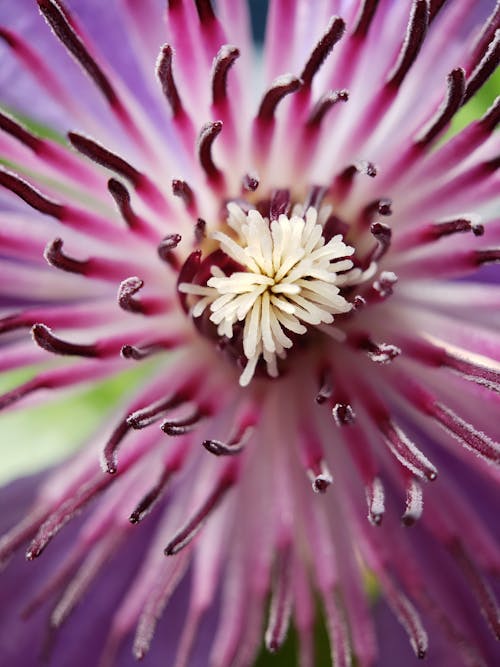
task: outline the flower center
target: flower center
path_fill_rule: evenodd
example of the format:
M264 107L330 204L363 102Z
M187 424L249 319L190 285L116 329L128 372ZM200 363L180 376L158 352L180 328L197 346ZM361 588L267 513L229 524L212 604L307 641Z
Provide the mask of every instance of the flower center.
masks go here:
M333 324L334 315L348 312L353 307L340 292L341 286L358 281L360 272L348 258L355 250L344 243L341 233L325 240L323 226L330 213L330 207L322 207L319 212L311 206L305 212L301 206L295 206L289 218L285 213L270 221L254 209L245 212L236 203L229 203L227 223L231 231L227 234L218 230L211 235L225 255L242 269L226 273L215 263L210 266L210 276L206 284L180 283L179 288L181 292L201 297L191 309L192 317L200 317L208 307L210 314L209 319L217 328L217 335L233 340L235 327L243 325L242 344L246 364L239 381L245 387L252 379L260 358L265 362L268 375L278 377L278 358L285 358L288 350L294 345L293 335L304 335L309 328Z

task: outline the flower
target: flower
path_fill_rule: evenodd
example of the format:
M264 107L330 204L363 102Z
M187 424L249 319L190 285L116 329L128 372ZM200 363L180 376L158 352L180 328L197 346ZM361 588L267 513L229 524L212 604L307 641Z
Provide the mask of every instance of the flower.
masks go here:
M55 664L128 665L130 653L156 664L232 666L252 664L263 637L269 652L279 650L293 621L300 641L300 665L319 664L313 648L316 597L324 611L334 665L411 664L385 642L378 654L374 617L383 636L387 613L373 613L374 599L390 608L407 633L414 655L436 664L486 665L496 663L500 620L493 588L500 561L491 509L500 455L496 411L500 384L497 286L490 267L499 260L497 100L485 114L451 137L442 135L457 113L491 75L498 62L498 3L369 0L332 3L341 15L330 17L330 3L275 0L270 6L261 79L244 2L199 0L84 2L36 1L51 35L28 1L3 4L0 37L16 78L2 90L7 110L0 113L2 165L2 369L35 368L30 378L0 396L0 408L8 411L37 400L55 401L69 389L97 383L141 362L147 370L128 387L129 399L76 456L35 480L6 488L11 528L0 541L0 561L13 560L9 599L2 605L3 661L32 665L40 651L37 640L46 633ZM28 561L40 560L40 565L15 559L24 544ZM12 610L29 618L23 627Z

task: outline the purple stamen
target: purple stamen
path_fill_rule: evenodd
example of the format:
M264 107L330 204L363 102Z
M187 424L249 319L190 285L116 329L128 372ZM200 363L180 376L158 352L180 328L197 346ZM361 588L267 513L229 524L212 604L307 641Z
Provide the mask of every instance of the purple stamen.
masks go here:
M290 548L287 546L282 549L277 559L275 572L276 576L276 580L272 592L268 624L265 635L265 643L268 650L272 653L277 652L285 641L290 621L292 606L292 561Z
M173 436L178 436L186 434L197 427L202 419L204 419L208 414L207 408L197 408L192 413L185 417L174 420L168 420L163 422L161 426L161 430L168 435Z
M406 497L406 506L405 511L401 519L403 525L409 527L415 524L415 522L419 520L422 514L423 508L423 498L422 489L419 483L415 480L411 480L407 486Z
M424 40L426 36L429 22L429 4L427 0L415 0L411 13L407 28L407 32L397 61L393 69L389 74L386 82L386 86L392 89L396 89L400 86L417 57L423 44Z
M376 10L380 0L362 0L360 7L359 13L355 21L350 38L364 39L368 33L371 24Z
M217 54L214 61L212 79L212 105L217 106L222 105L227 99L227 82L228 72L240 55L240 51L236 47L229 45L223 45L220 49Z
M347 426L353 424L356 418L356 416L353 407L348 403L343 403L337 402L332 408L332 414L335 422L338 427Z
M344 33L345 29L345 22L340 17L332 17L325 33L318 42L305 65L300 77L305 87L309 88L315 75L323 64L326 59L331 52L335 44L340 40Z
M274 120L274 116L277 106L282 99L286 96L297 91L302 86L302 81L297 77L290 75L284 75L276 79L264 95L257 114L257 120L264 123L270 123Z
M465 76L465 72L462 68L458 68L451 71L447 78L447 95L443 105L420 133L415 143L419 148L423 148L441 133L452 119L464 102L465 88L466 83Z
M237 480L238 474L238 467L234 464L225 468L225 469L212 492L203 503L200 508L188 522L174 537L166 547L164 551L165 555L175 555L188 545L202 527L209 515L213 512L224 497Z
M199 161L210 183L215 186L222 187L224 180L222 172L215 164L213 160L212 151L213 143L222 130L223 125L222 121L207 122L201 129L198 139L197 148Z
M158 481L139 502L131 514L129 518L130 523L137 524L143 520L152 510L164 494L167 485L172 475L172 468L168 465L161 475Z
M322 122L328 111L334 107L339 101L347 102L349 98L349 91L345 89L340 90L330 91L322 95L313 107L307 119L305 124L308 129L319 129Z
M496 31L494 39L490 44L482 59L467 80L467 85L464 98L464 103L468 101L481 87L495 71L500 61L500 29Z
M287 189L280 189L273 191L271 198L269 215L271 221L277 220L281 214L287 215L290 207L290 191Z

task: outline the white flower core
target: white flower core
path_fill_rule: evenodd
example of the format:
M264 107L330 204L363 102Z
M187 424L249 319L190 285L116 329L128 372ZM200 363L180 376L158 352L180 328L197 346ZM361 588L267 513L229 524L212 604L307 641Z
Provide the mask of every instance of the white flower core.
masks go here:
M229 203L227 223L235 233L235 238L219 231L213 233L212 238L219 242L221 250L245 269L226 275L215 264L211 269L212 276L205 286L183 283L179 287L182 292L202 297L192 308L192 317L199 317L208 306L211 312L210 319L217 327L218 335L232 339L234 324L244 321L243 336L243 352L248 361L239 381L242 386L248 385L253 376L260 357L264 358L269 376L278 376L277 359L286 357L286 350L294 345L287 332L301 335L307 332L307 327L333 323L334 314L347 313L353 307L339 292L339 286L358 281L360 271L352 268L354 264L348 258L355 250L343 242L341 235L336 235L326 243L323 234L323 224L330 212L330 208L321 209L320 214L311 206L304 214L302 207L296 205L290 217L283 214L271 222L256 210L245 212L236 204Z

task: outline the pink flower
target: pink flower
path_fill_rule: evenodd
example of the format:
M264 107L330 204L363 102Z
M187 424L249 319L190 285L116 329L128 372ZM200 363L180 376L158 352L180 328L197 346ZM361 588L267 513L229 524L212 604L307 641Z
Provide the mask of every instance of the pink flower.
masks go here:
M208 0L115 0L108 2L37 0L51 34L28 0L7 0L0 10L5 63L3 98L13 113L0 112L1 186L2 370L33 367L32 377L0 397L0 409L9 410L38 401L55 401L69 389L94 384L143 362L146 378L130 387L127 401L76 456L32 484L32 509L18 484L3 492L25 515L6 517L12 526L0 543L0 560L13 563L0 653L4 663L33 665L47 618L55 665L124 665L151 652L149 664L233 666L252 664L263 638L269 652L280 649L293 622L300 641L300 666L320 665L313 646L316 598L324 611L334 666L411 664L375 633L374 595L401 622L415 655L437 665L494 665L499 655L490 635L500 636L500 618L493 588L500 564L491 505L499 477L498 394L500 387L499 293L492 265L500 260L498 99L486 113L451 138L444 133L457 113L491 75L499 60L499 5L492 2L275 0L270 7L262 62L252 43L245 2L219 0L216 13ZM35 118L56 133L38 132L18 118ZM42 564L20 562L18 552L26 544L26 559ZM155 634L161 622L176 626Z

